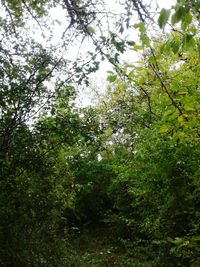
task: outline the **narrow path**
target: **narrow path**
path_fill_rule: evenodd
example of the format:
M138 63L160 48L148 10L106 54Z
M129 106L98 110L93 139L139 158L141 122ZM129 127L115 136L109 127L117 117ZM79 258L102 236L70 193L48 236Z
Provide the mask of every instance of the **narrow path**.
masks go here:
M124 249L120 246L119 241L113 239L112 235L111 230L101 225L91 225L83 230L78 234L74 235L72 239L72 248L75 252L75 256L74 259L76 263L71 266L78 267L153 267L151 263L141 261L141 259L131 258L131 252Z

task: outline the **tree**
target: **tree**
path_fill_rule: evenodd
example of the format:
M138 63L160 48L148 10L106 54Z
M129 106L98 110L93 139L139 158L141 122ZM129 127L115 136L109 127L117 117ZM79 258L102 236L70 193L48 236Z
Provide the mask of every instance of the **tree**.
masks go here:
M129 233L129 237L138 238L138 245L145 242L154 250L156 246L160 246L157 261L161 260L163 266L172 266L176 265L187 266L198 260L198 248L197 241L199 234L196 223L199 219L196 210L198 199L196 193L199 189L198 177L199 137L199 64L198 37L193 39L193 48L189 43L182 45L182 50L178 53L174 51L172 43L181 42L182 34L172 33L165 36L167 41L154 40L152 47L146 49L139 65L123 67L121 75L126 82L115 79L112 83L112 90L106 99L106 110L109 117L111 105L112 114L108 126L112 129L111 133L122 130L129 135L131 141L128 145L126 159L126 164L118 159L121 150L118 150L123 142L124 134L120 135L120 139L115 150L115 156L117 163L112 167L116 169L117 174L111 185L114 202L117 207L117 221L126 228L125 233ZM111 124L113 120L117 122L115 125Z

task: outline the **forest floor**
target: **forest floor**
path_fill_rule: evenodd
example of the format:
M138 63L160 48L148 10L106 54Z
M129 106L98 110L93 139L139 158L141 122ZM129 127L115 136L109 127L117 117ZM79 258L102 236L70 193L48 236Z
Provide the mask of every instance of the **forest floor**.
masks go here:
M146 261L142 254L139 255L136 253L133 254L133 249L129 250L122 246L122 242L116 237L114 239L110 229L108 229L104 226L100 225L96 226L96 225L91 226L84 229L72 238L71 243L73 262L71 267L153 267L152 263Z

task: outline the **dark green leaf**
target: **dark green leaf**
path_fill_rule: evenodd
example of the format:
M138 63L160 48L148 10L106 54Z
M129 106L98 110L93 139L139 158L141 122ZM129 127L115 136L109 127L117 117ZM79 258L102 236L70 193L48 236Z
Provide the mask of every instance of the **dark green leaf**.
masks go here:
M161 29L165 29L164 28L166 25L168 21L170 14L170 10L165 9L163 8L160 13L160 15L158 19L158 23Z

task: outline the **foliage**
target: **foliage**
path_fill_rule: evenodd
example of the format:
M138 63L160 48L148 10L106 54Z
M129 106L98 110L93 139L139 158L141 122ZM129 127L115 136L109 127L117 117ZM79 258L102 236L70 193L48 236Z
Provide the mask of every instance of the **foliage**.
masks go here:
M199 190L198 174L199 152L199 54L198 49L199 41L198 37L193 39L194 45L191 50L190 44L183 45L181 51L175 51L171 45L174 41L181 42L181 35L175 34L166 35L167 41L163 44L155 40L150 50L146 50L139 66L127 67L122 70L126 83L115 80L110 94L106 104L107 112L112 112L109 123L111 129L111 137L114 154L113 167L116 173L116 178L112 181L110 188L115 210L106 220L112 225L117 225L124 240L130 239L133 243L136 239L141 251L141 245L147 248L146 255L151 258L148 249L152 253L159 252L154 257L155 265L170 266L188 266L199 262L198 256L199 246L194 240L198 240L199 232L199 214L196 209L200 203L196 194ZM119 137L118 144L114 144L116 132ZM122 151L122 144L124 149L127 144L126 155ZM113 121L117 122L114 126ZM127 143L130 138L131 142Z
M100 26L104 16L108 19L107 13L101 10L95 11L96 6L103 7L100 2L60 1L7 1L1 1L4 12L1 16L0 27L1 42L0 47L0 169L0 266L36 266L88 266L199 266L200 214L198 210L200 189L199 176L200 93L199 89L200 77L200 47L198 23L199 15L199 1L178 1L170 10L162 9L157 19L158 25L162 32L155 38L150 38L149 26L156 25L142 1L124 1L126 13L120 16L120 27L115 20L113 28L105 35ZM67 30L73 32L77 39L81 35L91 40L95 47L94 51L89 51L87 60L83 63L79 58L74 62L65 58L53 45L48 47L35 41L26 24L31 16L39 25L46 16L49 7L61 5L67 12L69 24ZM106 59L114 66L107 78L109 85L106 94L96 107L79 108L75 107L76 88L83 80L88 87L88 75L98 69L100 60ZM139 35L138 43L123 39L124 26L130 27L132 6L136 11L140 20L133 26ZM140 52L140 60L135 64L120 64L120 56L128 48ZM69 34L62 46L72 45Z

